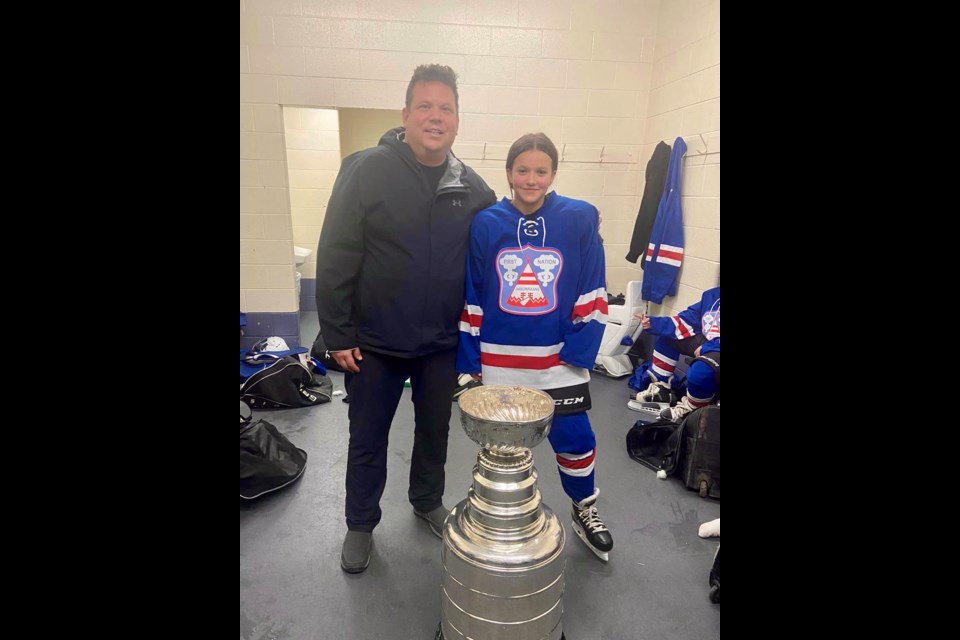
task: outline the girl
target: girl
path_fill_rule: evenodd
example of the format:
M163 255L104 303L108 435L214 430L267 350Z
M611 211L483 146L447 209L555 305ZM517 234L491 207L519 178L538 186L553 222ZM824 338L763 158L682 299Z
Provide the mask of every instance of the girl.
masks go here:
M557 172L558 150L546 135L540 133L523 135L510 147L505 168L512 195L478 213L472 224L466 279L466 302L460 324L461 335L457 360L458 370L482 379L485 384L523 385L543 390L553 397L556 407L548 438L555 452L563 488L573 501L572 521L575 533L605 562L613 545L612 536L597 514L596 502L599 491L594 485L595 436L585 412L591 407L588 383L607 319L604 254L598 232L598 209L589 203L548 192Z

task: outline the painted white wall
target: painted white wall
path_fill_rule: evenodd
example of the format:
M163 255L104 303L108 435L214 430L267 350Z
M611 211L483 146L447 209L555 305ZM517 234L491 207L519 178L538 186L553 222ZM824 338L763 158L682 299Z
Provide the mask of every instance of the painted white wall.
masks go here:
M313 278L316 270L315 253L326 208L341 160L338 110L283 106L283 115L294 244L314 251L299 269L304 278Z
M345 158L352 153L375 146L386 131L396 127L402 126L402 117L400 108L391 110L359 109L345 108L339 110L341 125L340 137L341 157Z
M299 231L295 212L285 228L278 218L312 202L292 204L286 185L290 159L281 107L402 109L409 76L419 63L448 63L459 74L461 125L454 152L481 173L498 195L507 192L503 164L509 144L525 132L544 131L563 152L556 187L559 193L592 201L603 211L609 291L618 292L641 271L624 260L640 201L646 163L656 142L689 135L690 156L701 146L698 134L703 133L710 154L684 163L684 203L688 232L687 253L677 305L709 284L711 263L719 262L719 155L719 69L719 0L558 0L534 4L512 0L354 0L241 0L240 17L241 311L297 311L292 251L294 238L307 237L309 224ZM281 276L285 259L291 267Z
M683 164L681 189L684 224L685 252L677 297L665 298L663 304L650 306L650 315L673 315L699 300L703 291L717 285L720 263L720 0L661 0L645 131L645 163L656 143L662 139L672 145L677 136L683 137L688 147Z

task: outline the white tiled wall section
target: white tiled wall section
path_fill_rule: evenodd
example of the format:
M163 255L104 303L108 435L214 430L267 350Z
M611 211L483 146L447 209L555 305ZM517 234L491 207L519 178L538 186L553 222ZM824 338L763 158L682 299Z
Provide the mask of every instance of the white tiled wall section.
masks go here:
M284 119L293 240L294 244L316 251L325 211L341 161L339 122L337 110L285 106L282 111ZM315 252L298 268L304 278L313 278L316 270Z
M240 281L242 310L253 312L294 311L298 306L294 277L293 248L295 243L311 248L315 247L327 198L339 165L339 144L336 111L281 107L277 100L264 102L256 99L247 103L241 102L240 215ZM260 78L250 76L250 96L270 86ZM311 259L300 269L309 273L315 268ZM262 11L267 3L258 3L257 7Z
M651 312L660 315L670 315L680 311L698 300L704 290L717 285L720 266L720 45L719 0L661 0L659 11L644 138L644 157L648 158L653 145L662 139L671 144L677 136L683 137L688 148L684 161L681 190L684 220L685 252L678 294L675 298L664 298L664 305L655 305Z
M447 63L459 73L461 92L461 125L456 148L481 157L467 159L501 195L506 188L500 151L490 146L509 144L524 132L545 131L564 153L557 186L561 193L594 201L603 212L611 291L621 291L635 266L621 266L639 204L645 166L656 141L692 133L719 133L719 0L558 0L534 5L518 0L447 0L441 3L406 0L245 0L241 3L240 49L241 241L269 240L315 246L331 180L330 130L299 121L306 109L294 116L290 107L401 109L410 73L418 63ZM252 296L241 283L241 298L249 310L296 311L293 278L286 295ZM709 174L703 161L698 182L701 193L719 192L719 157ZM719 206L702 208L699 217L714 215L719 229ZM284 199L267 191L289 185L292 193ZM267 217L289 213L286 228ZM671 99L693 100L687 104L672 104ZM264 302L284 304L263 310ZM312 272L312 261L300 271Z

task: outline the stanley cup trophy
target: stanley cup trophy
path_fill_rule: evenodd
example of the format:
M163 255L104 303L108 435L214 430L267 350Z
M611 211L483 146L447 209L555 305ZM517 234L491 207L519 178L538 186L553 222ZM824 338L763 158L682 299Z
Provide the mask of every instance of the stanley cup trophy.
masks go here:
M541 502L531 450L547 436L554 412L553 398L541 391L523 386L480 386L466 392L458 398L462 425L468 437L481 446L467 498L454 507L443 527L442 573L442 616L435 640L563 640L564 529L553 511Z

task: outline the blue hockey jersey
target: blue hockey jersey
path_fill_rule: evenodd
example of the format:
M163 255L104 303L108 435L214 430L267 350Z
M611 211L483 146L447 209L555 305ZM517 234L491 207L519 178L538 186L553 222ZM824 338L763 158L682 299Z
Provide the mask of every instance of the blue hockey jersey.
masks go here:
M705 290L700 300L675 316L669 317L650 317L650 327L649 332L654 335L681 340L697 334L702 334L708 341L701 346L701 354L720 351L720 287Z
M680 189L682 158L688 148L682 138L678 137L674 143L669 162L668 175L651 234L650 241L645 258L646 264L642 283L641 298L659 304L666 295L675 296L678 289L679 272L684 252L684 239Z
M483 384L519 384L546 390L586 384L601 342L608 311L605 283L604 251L599 239L597 208L586 202L551 193L538 211L526 217L505 198L478 214L472 223L466 282L466 303L461 317L457 369L463 373L483 373Z

